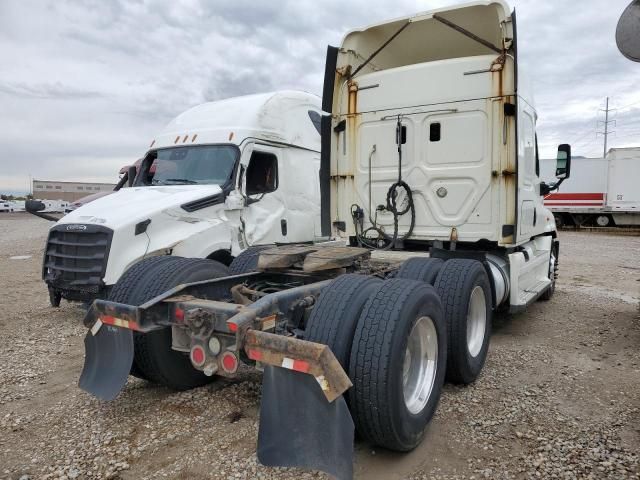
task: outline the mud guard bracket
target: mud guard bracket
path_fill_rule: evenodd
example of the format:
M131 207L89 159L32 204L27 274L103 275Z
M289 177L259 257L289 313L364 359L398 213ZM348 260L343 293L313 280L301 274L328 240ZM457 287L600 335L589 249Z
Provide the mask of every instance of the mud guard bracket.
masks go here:
M352 384L348 376L327 345L302 340L291 337L287 337L257 330L248 329L244 338L244 349L250 359L260 362L266 365L270 365L296 371L306 374L320 386L320 390L325 396L327 402L332 402L343 394Z

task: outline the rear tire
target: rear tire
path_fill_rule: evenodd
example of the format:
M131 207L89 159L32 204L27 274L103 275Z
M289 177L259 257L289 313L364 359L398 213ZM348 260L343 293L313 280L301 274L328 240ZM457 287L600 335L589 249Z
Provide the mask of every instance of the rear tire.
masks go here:
M596 225L600 227L605 227L609 226L612 222L611 223L611 218L607 215L598 215L595 220Z
M415 257L407 260L403 263L398 271L396 278L403 278L413 280L423 281L431 285L433 285L438 274L444 263L443 259L435 258L427 258Z
M359 317L371 293L383 281L375 277L353 274L348 274L340 276L322 291L308 319L305 332L305 340L328 345L331 350L346 372L349 368L349 361L354 334Z
M135 264L120 278L111 291L109 299L121 303L140 305L176 286L183 283L222 277L228 275L227 267L216 261L204 259L191 259L169 256L162 256L145 259ZM192 366L188 355L171 349L172 336L170 327L143 334L134 332L134 359L131 374L177 390L185 390L206 384L212 381L215 377L208 377Z
M390 279L377 286L369 298L358 321L351 351L349 374L354 386L349 392L349 402L356 429L361 436L373 443L392 450L409 451L416 447L423 438L424 432L436 409L444 380L447 353L446 330L441 302L433 287L422 282L404 279ZM425 326L429 335L414 336L415 325ZM416 344L425 346L420 355L413 355L416 338L425 342Z
M237 275L256 271L260 253L264 250L274 248L274 245L263 245L259 246L252 246L243 251L236 257L234 259L229 266L229 275Z
M485 364L491 332L492 308L492 292L487 273L480 261L465 259L452 259L446 261L435 282L435 287L441 298L448 330L447 381L460 384L469 384L476 380Z
M540 300L545 301L549 301L553 296L555 292L558 261L558 249L554 243L551 250L551 254L553 257L553 262L550 258L549 267L549 272L548 274L551 281L551 285L544 291L540 297Z

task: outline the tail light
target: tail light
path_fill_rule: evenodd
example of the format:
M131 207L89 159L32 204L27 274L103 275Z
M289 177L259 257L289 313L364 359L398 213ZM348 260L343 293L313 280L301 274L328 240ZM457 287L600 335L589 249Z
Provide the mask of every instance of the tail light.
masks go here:
M220 362L224 371L231 374L236 372L238 368L238 360L235 354L229 351L222 354Z

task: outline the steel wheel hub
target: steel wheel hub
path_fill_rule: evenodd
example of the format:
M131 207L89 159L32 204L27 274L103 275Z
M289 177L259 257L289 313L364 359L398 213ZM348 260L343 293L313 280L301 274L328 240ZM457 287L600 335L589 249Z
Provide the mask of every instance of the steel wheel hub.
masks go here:
M420 317L416 322L409 335L403 363L403 394L406 407L413 414L419 414L425 407L431 395L437 371L438 343L438 337L433 320L429 317Z
M486 310L486 303L484 291L481 286L476 286L472 291L470 298L467 319L467 344L469 352L472 357L476 357L481 351L484 341L486 326L487 315Z

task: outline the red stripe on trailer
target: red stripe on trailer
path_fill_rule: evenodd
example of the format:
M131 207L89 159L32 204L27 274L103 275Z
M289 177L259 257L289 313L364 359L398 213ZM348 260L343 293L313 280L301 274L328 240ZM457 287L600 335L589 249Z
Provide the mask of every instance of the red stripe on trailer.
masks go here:
M552 193L546 196L545 195L545 200L604 200L604 193Z
M594 206L599 207L605 205L602 203L589 202L585 203L567 203L569 202L558 203L546 202L545 200L544 205L550 207L560 207L564 206L581 207Z

